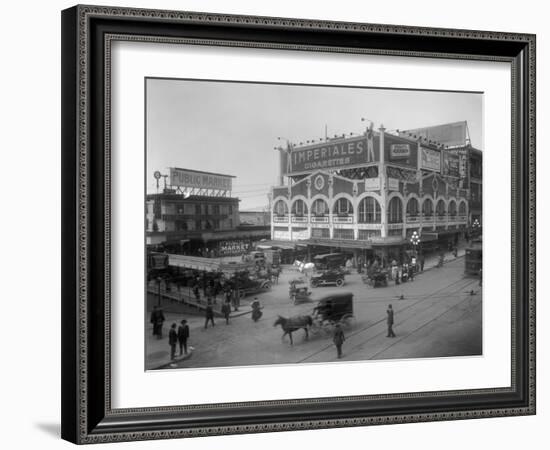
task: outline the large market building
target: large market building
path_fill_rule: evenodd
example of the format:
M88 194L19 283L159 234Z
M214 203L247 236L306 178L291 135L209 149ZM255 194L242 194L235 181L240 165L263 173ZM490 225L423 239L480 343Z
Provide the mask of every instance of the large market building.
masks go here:
M271 237L273 241L291 241L306 245L311 253L343 251L367 261L378 257L383 263L393 259L402 259L410 246L410 238L415 230L420 237L420 245L425 251L441 248L449 243L455 243L467 233L472 223L472 212L481 222L481 151L470 146L466 121L421 129L388 133L383 126L374 131L372 124L361 135L336 137L307 145L295 146L289 143L286 148L280 148L280 184L272 188Z
M269 225L240 224L239 199L231 195L233 176L224 174L177 168L170 168L167 182L161 192L146 195L146 242L149 249L159 250L174 254L183 254L210 257L240 255L250 249L253 242L270 237ZM156 180L165 176L156 171Z

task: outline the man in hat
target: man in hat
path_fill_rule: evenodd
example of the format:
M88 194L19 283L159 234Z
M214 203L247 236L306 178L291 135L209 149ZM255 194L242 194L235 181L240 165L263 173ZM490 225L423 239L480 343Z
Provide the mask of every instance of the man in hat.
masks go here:
M333 337L333 341L337 349L337 357L340 359L342 356L342 347L344 340L345 342L345 337L341 326L340 323L336 323L335 328L334 336Z
M169 337L170 353L170 357L173 361L175 357L176 345L178 341L178 337L176 329L176 323L173 323L169 331Z
M396 336L393 330L394 318L394 309L393 311L391 303L388 307L387 312L387 329L388 329L387 333L387 337L394 337Z
M187 341L189 337L189 325L188 327L187 322L184 318L180 324L178 328L177 335L179 344L180 356L184 354L183 353L184 351L187 356Z
M163 323L165 319L162 309L155 305L151 314L150 321L153 325L153 336L157 336L157 340L162 338L162 329Z
M213 308L211 302L209 302L206 307L205 312L205 323L204 328L206 329L208 325L209 322L211 322L213 327L215 326L214 319L214 313Z

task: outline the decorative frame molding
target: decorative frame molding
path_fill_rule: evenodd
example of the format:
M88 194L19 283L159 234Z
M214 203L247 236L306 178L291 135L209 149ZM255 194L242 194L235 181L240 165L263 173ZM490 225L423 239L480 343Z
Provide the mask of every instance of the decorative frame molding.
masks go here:
M62 239L62 437L76 443L91 443L355 426L535 414L535 35L524 34L296 19L92 6L75 6L62 13ZM499 61L510 62L512 67L512 337L512 385L506 388L342 397L113 410L111 406L110 365L110 85L111 43L117 40L328 52Z

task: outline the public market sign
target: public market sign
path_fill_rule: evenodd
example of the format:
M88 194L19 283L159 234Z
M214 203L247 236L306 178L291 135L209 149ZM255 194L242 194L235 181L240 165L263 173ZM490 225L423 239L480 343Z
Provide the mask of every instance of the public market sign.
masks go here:
M289 175L299 173L307 173L315 170L332 169L359 166L369 163L373 163L379 161L379 150L378 137L372 134L355 138L330 141L303 147L286 150L281 150L284 174Z
M232 176L211 173L177 168L170 168L170 185L185 188L211 189L224 190L232 190Z

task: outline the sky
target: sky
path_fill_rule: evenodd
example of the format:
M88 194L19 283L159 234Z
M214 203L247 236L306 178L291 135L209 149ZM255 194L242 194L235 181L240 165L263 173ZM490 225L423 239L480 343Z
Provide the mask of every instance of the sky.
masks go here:
M147 192L156 192L156 182L152 174L157 170L166 175L170 166L234 175L232 196L240 197L240 210L259 209L267 205L267 197L270 187L277 184L279 167L277 146L284 145L286 139L296 144L325 137L325 125L329 136L364 132L369 120L373 122L376 129L382 125L389 131L397 129L409 129L467 120L472 146L483 150L482 119L483 94L348 87L292 85L186 80L148 79L146 85L146 149L147 163L146 174Z

